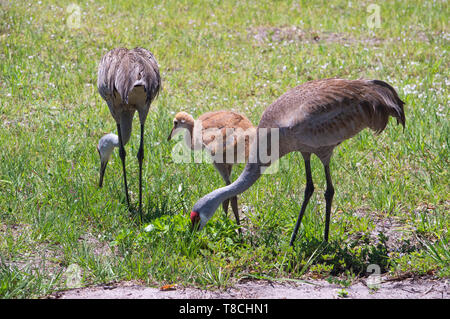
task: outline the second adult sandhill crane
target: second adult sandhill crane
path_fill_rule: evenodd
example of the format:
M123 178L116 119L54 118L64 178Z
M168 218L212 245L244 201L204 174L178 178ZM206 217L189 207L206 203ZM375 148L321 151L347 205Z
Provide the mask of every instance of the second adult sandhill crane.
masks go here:
M330 173L329 164L334 148L343 141L353 136L363 129L368 127L380 134L385 128L390 116L395 117L399 123L405 126L404 104L393 87L381 80L362 80L324 79L305 83L290 90L281 96L265 110L259 123L256 134L257 137L252 145L249 160L244 170L235 182L225 187L216 190L208 194L196 202L190 215L193 227L202 228L213 215L219 204L226 199L241 193L254 184L261 175L263 168L278 159L273 157L267 164L262 162L260 156L263 140L271 140L272 128L278 132L278 144L267 143L265 154L271 153L278 146L278 158L294 151L300 151L304 158L306 175L306 186L303 202L290 242L292 246L308 202L314 190L311 174L310 161L311 154L316 154L324 165L327 186L325 191L326 211L324 239L328 241L331 206L334 193L334 189Z
M137 48L130 50L123 48L117 48L110 51L103 56L99 65L98 74L98 91L107 104L117 126L118 136L111 133L106 135L101 138L97 147L101 162L99 187L102 187L105 170L114 147L118 147L122 163L125 192L128 206L130 206L126 174L125 161L126 153L124 147L130 139L132 128L132 122L135 112L139 113L140 127L140 146L137 155L139 166L139 214L142 222L142 164L144 156L144 126L151 103L159 93L161 86L161 81L158 64L151 52L143 48Z
M195 121L191 115L185 112L180 112L176 114L173 122L173 127L168 139L169 140L181 129L185 129L185 144L193 150L207 149L211 156L215 167L219 172L226 184L230 184L230 177L233 165L237 163L247 161L249 153L249 145L253 138L255 129L251 122L244 115L231 111L216 111L203 114ZM240 224L237 200L236 196L231 197L231 205L238 225ZM227 213L230 199L226 198L222 203L225 213Z

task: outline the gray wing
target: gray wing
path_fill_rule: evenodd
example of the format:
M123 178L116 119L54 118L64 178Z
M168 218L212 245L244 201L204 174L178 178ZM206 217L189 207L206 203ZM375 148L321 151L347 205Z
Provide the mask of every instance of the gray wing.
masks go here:
M258 127L278 127L284 132L290 132L288 136L295 136L297 142L301 144L316 147L335 145L355 135L367 126L378 133L384 130L388 122L390 116L395 117L401 125L405 125L404 103L399 97L395 89L385 82L377 80L359 80L325 79L308 82L288 91L267 108L262 117Z
M103 99L108 102L112 101L113 96L115 88L115 73L123 57L127 52L128 50L124 48L116 48L106 53L102 58L99 65L98 70L98 75L97 84L98 90Z

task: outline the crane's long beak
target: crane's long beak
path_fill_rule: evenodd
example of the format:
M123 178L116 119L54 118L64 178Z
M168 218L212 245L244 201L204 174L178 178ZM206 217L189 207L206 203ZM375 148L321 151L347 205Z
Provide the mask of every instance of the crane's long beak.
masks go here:
M102 160L100 170L99 187L101 188L103 184L103 179L106 168L107 167L108 161L103 162Z
M174 132L175 128L176 127L173 127L167 139L167 141L170 141Z

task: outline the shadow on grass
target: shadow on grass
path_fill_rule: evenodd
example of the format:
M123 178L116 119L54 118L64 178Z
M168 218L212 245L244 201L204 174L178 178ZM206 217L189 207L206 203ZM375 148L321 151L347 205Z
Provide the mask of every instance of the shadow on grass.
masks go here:
M179 202L174 204L170 203L170 199L166 198L154 197L149 197L147 201L143 201L142 223L145 224L151 223L154 220L164 216L172 216L178 214L183 211L183 202ZM130 215L137 224L141 223L138 203L134 204L130 204L129 211ZM126 201L124 204L126 205Z
M307 270L318 275L325 275L327 274L335 276L346 273L351 273L360 276L367 276L370 265L375 265L381 274L387 271L390 265L390 260L388 254L387 241L387 237L380 233L377 242L371 243L366 239L354 240L350 242L334 241L326 243L321 240L314 238L299 240L296 244L294 250L293 257L287 265L284 271L296 273L303 275Z

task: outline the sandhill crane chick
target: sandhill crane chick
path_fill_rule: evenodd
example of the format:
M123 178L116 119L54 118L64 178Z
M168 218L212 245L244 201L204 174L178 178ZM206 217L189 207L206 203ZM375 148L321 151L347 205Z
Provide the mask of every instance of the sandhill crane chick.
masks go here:
M176 114L173 122L173 127L168 139L169 141L179 130L185 130L184 140L187 146L193 150L197 150L206 149L212 157L213 163L227 185L231 184L230 177L233 165L237 163L247 161L249 152L249 146L254 135L255 129L251 122L244 115L231 111L216 111L203 114L195 121L191 115L185 112L180 112ZM240 224L237 200L236 196L231 197L231 204L237 223ZM222 203L223 209L227 214L229 203L229 199L225 199Z

